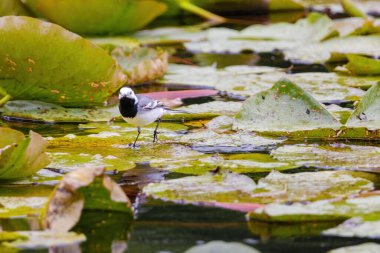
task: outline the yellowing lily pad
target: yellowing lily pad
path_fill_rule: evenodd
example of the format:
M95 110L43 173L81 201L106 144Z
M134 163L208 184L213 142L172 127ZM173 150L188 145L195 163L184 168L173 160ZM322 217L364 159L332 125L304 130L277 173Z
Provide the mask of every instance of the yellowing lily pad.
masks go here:
M121 187L110 178L104 174L104 168L99 167L97 168L87 168L79 169L67 174L61 181L53 192L47 205L45 213L43 215L44 227L55 232L65 232L70 230L79 220L83 209L92 210L103 210L128 213L128 215L132 215L131 204L128 198L123 191Z
M349 145L336 143L338 144L322 145L308 144L284 145L272 151L271 154L274 158L280 161L293 163L299 166L316 167L326 169L335 169L356 170L372 172L380 172L380 148L372 146Z

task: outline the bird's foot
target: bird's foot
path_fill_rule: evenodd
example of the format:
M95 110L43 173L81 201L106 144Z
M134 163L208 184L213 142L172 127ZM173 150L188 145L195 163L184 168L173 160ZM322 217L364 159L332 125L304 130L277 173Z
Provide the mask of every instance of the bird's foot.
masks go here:
M140 145L133 143L126 145L129 147L127 148L135 149L139 149L140 147Z

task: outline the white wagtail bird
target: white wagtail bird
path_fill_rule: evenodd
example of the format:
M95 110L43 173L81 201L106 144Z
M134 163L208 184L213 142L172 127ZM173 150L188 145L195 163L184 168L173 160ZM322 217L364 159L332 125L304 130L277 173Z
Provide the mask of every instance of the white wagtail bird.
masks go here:
M136 95L131 88L127 87L120 88L119 99L119 110L124 120L128 123L137 127L138 134L132 146L134 148L141 132L141 127L152 123L158 120L154 131L153 142L156 142L158 133L157 131L162 117L166 112L185 113L188 112L173 110L165 107L163 103L161 102L142 95Z

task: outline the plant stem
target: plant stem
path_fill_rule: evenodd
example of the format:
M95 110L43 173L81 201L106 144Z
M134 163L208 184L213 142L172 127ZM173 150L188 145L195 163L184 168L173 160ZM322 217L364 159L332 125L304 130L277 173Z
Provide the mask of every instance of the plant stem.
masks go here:
M191 1L185 0L181 0L183 1L178 1L180 8L181 8L188 11L210 20L220 23L226 22L226 18L220 16L210 12L195 5L190 2Z

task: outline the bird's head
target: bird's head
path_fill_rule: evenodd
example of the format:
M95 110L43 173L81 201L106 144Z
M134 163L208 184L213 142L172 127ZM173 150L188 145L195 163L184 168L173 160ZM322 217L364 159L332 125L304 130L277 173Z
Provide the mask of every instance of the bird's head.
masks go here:
M125 98L123 97L135 100L135 102L136 104L138 100L132 89L128 87L124 87L120 89L119 98L120 99Z

